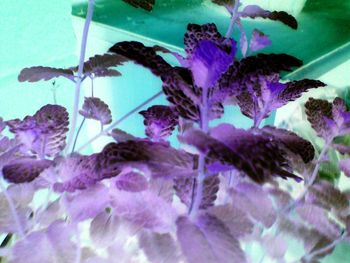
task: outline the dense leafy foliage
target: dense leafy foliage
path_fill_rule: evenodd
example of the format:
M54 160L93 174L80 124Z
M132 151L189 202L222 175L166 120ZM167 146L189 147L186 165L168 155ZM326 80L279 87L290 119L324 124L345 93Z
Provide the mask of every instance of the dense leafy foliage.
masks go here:
M148 69L162 80L162 91L169 105L154 105L138 112L142 115L146 138L140 138L115 127L109 106L99 97L86 97L79 113L85 118L79 130L68 130L69 118L66 108L58 105L45 105L32 116L6 121L0 118L0 162L2 191L0 195L0 236L6 236L1 245L0 254L6 262L18 263L25 262L84 262L135 262L182 262L197 263L254 262L249 248L258 244L266 253L259 262L285 262L292 249L288 241L293 238L304 245L294 262L318 262L332 251L340 241L350 241L350 192L341 191L336 184L321 180L319 174L321 165L328 161L327 154L331 148L346 156L336 165L350 178L350 147L334 140L349 133L350 114L344 101L336 97L333 102L312 98L305 103L305 112L312 127L325 144L318 158L313 144L292 131L272 126L262 126L263 121L273 112L299 97L310 89L327 86L320 81L307 79L289 81L281 78L281 73L290 71L302 65L302 61L287 54L251 54L271 44L269 37L256 28L248 45L240 18L264 18L280 21L294 29L298 28L295 18L285 12L267 11L257 6L240 7L238 1L212 0L217 4L225 6L232 16L231 23L241 31L239 43L231 37L232 27L224 37L213 23L201 25L189 24L184 37L184 56L158 46L148 47L136 41L119 42L112 46L106 54L94 56L83 63L82 74L78 74L79 67L60 69L49 67L35 67L22 69L18 81L36 81L62 77L81 83L87 78L121 76L115 68L131 61ZM101 151L83 155L79 150L71 152L66 145L67 132L78 134L86 119L92 119L102 130L98 136L108 136L111 141ZM210 121L222 117L226 106L234 103L242 113L253 121L251 129L238 129L232 122L211 125ZM150 11L156 1L124 0L130 4ZM180 67L172 65L162 57L162 53L172 54L179 62ZM38 198L47 192L49 196L38 204ZM176 137L180 145L175 147L170 137ZM294 188L303 188L300 194L295 194ZM239 45L243 56L237 55Z

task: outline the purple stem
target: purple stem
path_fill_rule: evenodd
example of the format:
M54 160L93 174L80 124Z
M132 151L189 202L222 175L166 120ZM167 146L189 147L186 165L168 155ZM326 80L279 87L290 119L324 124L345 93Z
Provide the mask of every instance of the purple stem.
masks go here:
M68 152L72 144L76 128L77 122L78 111L79 107L80 93L81 86L83 79L83 70L86 50L89 27L92 20L94 8L94 0L89 0L88 3L87 15L85 21L82 38L81 45L80 54L80 58L78 70L78 74L77 78L74 98L74 102L72 119L72 123L68 137L68 141L66 147L66 152Z
M238 9L240 5L240 0L233 0L234 2L234 6L232 11L231 18L228 30L227 31L225 37L228 38L230 37L233 31L234 26L239 16L238 11Z

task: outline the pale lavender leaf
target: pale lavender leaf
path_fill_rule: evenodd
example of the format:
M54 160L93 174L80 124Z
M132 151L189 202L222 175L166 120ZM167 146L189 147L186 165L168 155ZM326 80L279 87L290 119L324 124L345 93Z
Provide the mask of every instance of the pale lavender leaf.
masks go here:
M167 202L171 203L173 200L175 190L174 189L174 182L171 180L167 180L163 178L155 178L157 179L152 178L149 183L149 187L151 191L152 191Z
M212 215L206 214L201 214L195 222L191 222L187 217L179 217L177 221L177 235L183 252L189 263L195 263L199 262L208 263L226 263L228 258L234 262L246 262L245 256L236 238L232 236L227 226L221 221Z
M248 49L248 41L247 36L242 26L239 27L241 35L240 36L240 44L241 52L243 57L247 57L246 56Z
M255 52L260 50L268 46L272 43L268 36L266 35L262 32L257 29L254 29L252 33L252 34L249 46L251 50Z
M71 230L64 221L56 221L46 229L30 233L26 238L19 241L15 244L12 250L12 257L9 261L9 263L20 263L25 262L29 263L48 262L52 262L69 263L74 262L76 255L76 245L71 240Z
M52 224L55 220L63 219L65 211L64 212L64 207L61 207L60 200L58 199L48 204L46 208L42 211L39 212L36 216L36 222L42 227L47 227Z
M149 261L153 263L178 263L181 259L180 255L179 248L172 236L169 233L163 234L154 233L146 230L143 230L139 236L139 244L145 253Z
M93 241L95 246L100 247L107 247L114 242L115 238L116 239L119 227L119 217L115 216L113 212L110 213L105 211L103 211L97 215L92 221L89 228L91 241L92 240Z
M118 189L121 190L131 192L140 192L146 190L148 187L148 182L144 175L138 172L130 171L131 172L124 173L120 175L116 178L115 184Z
M111 112L107 104L105 103L100 99L96 97L85 97L84 103L82 107L82 110L79 111L80 114L86 118L100 121L102 125L110 124L112 121L112 117Z
M176 212L172 206L162 198L154 193L149 191L146 191L135 193L120 191L114 191L112 194L112 207L115 214L128 221L138 226L162 233L169 231L172 227L176 219Z
M245 212L252 218L258 222L262 223L266 227L268 228L272 226L276 220L277 216L276 211L269 196L261 186L255 184L249 183L238 183L235 188L231 190L231 193L233 206L240 210Z
M296 210L302 219L306 221L306 222L310 224L318 231L330 239L335 239L340 236L341 231L339 225L337 225L332 219L331 220L327 214L326 210L320 207L314 205L306 204L302 204L297 207Z
M230 233L236 238L244 237L246 235L250 235L253 231L254 224L249 218L245 211L243 211L230 204L226 205L221 205L208 208L208 213L213 215L223 222L230 230Z
M28 183L24 183L20 184L16 184L10 185L7 189L8 193L17 206L23 207L27 207L28 205L32 200L34 196L35 190L33 185Z
M80 191L70 194L61 198L61 205L66 208L69 215L74 221L79 222L94 217L101 212L105 210L110 204L110 199L108 195L108 190L105 186L101 185L96 185L85 190Z
M348 177L350 177L350 159L343 159L339 161L339 166L340 170L344 172L344 174Z
M284 258L288 248L288 244L286 239L282 236L281 235L277 235L267 234L262 239L262 243L266 251L269 256L276 259L280 259Z

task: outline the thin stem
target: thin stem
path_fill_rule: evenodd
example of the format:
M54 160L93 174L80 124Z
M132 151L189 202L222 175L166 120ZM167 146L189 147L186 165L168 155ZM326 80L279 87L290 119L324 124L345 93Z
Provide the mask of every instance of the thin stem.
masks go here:
M234 2L234 6L232 11L230 23L227 31L225 37L228 38L230 37L233 31L234 26L236 21L238 17L238 9L240 5L240 0L233 0Z
M25 234L24 229L21 223L17 212L13 201L11 197L8 193L6 188L3 184L1 180L0 182L0 187L7 201L13 218L15 222L18 233L21 239L25 239Z
M89 0L88 2L88 6L87 15L85 21L83 32L81 44L80 55L79 65L78 70L78 74L76 84L74 99L73 113L72 118L72 122L70 132L68 136L68 141L66 147L66 153L70 148L73 141L75 131L77 123L78 110L79 106L80 92L81 86L83 79L83 72L85 57L89 27L92 20L94 8L94 0Z
M78 148L77 152L79 152L86 148L88 146L97 139L102 136L107 134L112 130L118 125L125 120L148 104L163 94L162 90L151 97L146 100L136 107L117 120L108 127L96 135L87 142L80 147Z
M319 156L315 167L309 181L307 182L305 187L303 191L297 199L295 200L285 208L282 211L282 213L287 212L294 208L300 201L302 201L308 192L310 187L312 186L316 179L322 162L328 151L331 143L332 141L332 139L331 139L327 141Z
M91 81L91 97L94 97L94 79L91 75L90 77Z
M72 149L72 153L74 152L75 148L78 138L83 126L86 119L85 117L84 117L78 129L74 142Z
M195 218L200 207L201 202L202 200L204 188L204 181L206 177L205 168L205 162L206 156L204 153L200 153L199 158L197 183L193 185L193 192L195 188L196 185L196 192L194 198L192 201L191 209L189 212L191 218ZM208 87L203 87L202 90L202 100L200 108L200 127L203 132L208 133L209 129L208 110Z

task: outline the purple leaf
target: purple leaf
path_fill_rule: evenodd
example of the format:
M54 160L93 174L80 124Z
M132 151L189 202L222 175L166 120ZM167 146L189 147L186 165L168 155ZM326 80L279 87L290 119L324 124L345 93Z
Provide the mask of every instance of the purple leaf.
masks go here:
M119 142L124 142L132 140L137 140L137 138L130 134L120 129L116 128L112 130L110 135L111 135L116 142L121 143Z
M135 7L136 8L141 8L148 11L152 11L153 8L155 4L155 0L123 0L124 2L129 4Z
M272 20L279 21L288 26L294 29L298 29L298 24L295 18L291 15L283 11L275 11L271 12L267 10L265 10L260 7L256 5L247 5L240 14L241 17L245 17L256 18L258 17L271 19Z
M310 224L318 231L327 237L332 240L337 238L341 235L341 230L339 226L334 221L329 218L326 212L327 211L322 208L314 205L306 204L302 204L304 205L299 205L296 209L297 212L303 220Z
M240 38L240 44L241 52L243 57L247 57L246 56L248 49L248 41L247 36L242 26L239 26L240 32L241 33Z
M85 97L84 103L82 108L83 109L79 111L80 114L86 118L100 121L102 125L110 124L112 121L112 117L111 112L107 104L105 103L100 99L96 97Z
M178 138L186 143L195 146L199 151L205 153L209 161L207 168L209 171L214 173L222 171L232 170L234 168L244 173L258 183L262 183L271 178L271 176L277 175L283 178L293 178L300 181L300 178L287 171L288 166L284 157L284 151L275 143L271 141L269 137L255 134L250 131L246 131L241 129L237 129L227 124L223 124L211 130L211 137L198 130L191 130Z
M268 136L272 136L270 138L290 151L295 154L300 156L304 162L304 163L308 163L313 160L315 152L313 145L308 141L299 136L295 133L291 131L276 128L272 126L266 126L261 129L257 131Z
M260 50L268 46L272 43L268 36L266 35L262 32L256 29L254 29L252 33L252 34L249 46L251 50L255 52Z
M177 195L180 199L182 203L184 203L188 208L192 205L193 198L196 194L197 190L197 185L193 186L194 182L194 178L188 178L184 177L175 179L175 183L174 187ZM216 200L219 189L220 180L218 175L213 175L205 178L203 185L203 196L200 205L199 209L205 209L214 205L215 200Z
M115 214L130 222L131 223L144 228L154 230L152 231L163 233L168 231L172 228L176 218L176 212L172 206L162 198L153 193L149 191L145 191L137 193L124 192L118 191L114 191L112 194L112 207Z
M306 113L308 120L311 124L312 128L316 131L317 135L321 137L326 140L330 140L337 136L345 135L350 132L350 112L346 110L345 102L340 98L335 98L332 104L328 102L329 101L311 98L305 103Z
M211 207L208 209L208 213L214 216L223 222L230 230L231 235L236 238L243 237L252 233L254 225L252 221L248 217L245 211L236 208L234 205L229 204L227 205L223 205Z
M146 135L151 139L157 141L162 140L166 140L172 133L175 128L178 124L179 117L176 111L172 107L161 105L155 105L150 107L146 110L139 112L144 118L144 124L146 127Z
M107 247L111 245L117 237L117 233L119 228L119 218L114 215L113 213L109 213L105 211L103 211L97 215L91 222L89 232L90 230L90 237L92 241L93 241L95 246L100 247Z
M154 233L146 230L141 232L139 239L140 246L143 250L148 258L149 262L156 263L178 263L181 259L178 247L171 235L167 233L163 234Z
M246 262L245 255L241 249L238 241L231 234L229 228L221 221L212 215L204 214L199 216L196 222L192 222L186 217L179 217L176 223L177 225L177 236L183 252L189 263L195 263L199 262L208 263L226 263L229 258L233 262Z
M155 193L157 193L158 196L162 198L167 202L172 203L174 194L174 184L172 180L167 180L163 178L159 178L155 179L153 177L150 181L149 186L150 190Z
M232 197L233 206L238 209L245 212L258 222L262 223L267 228L271 227L276 220L277 216L275 209L269 196L264 190L261 186L255 184L249 183L239 183L232 191L231 195Z
M211 87L213 87L220 78L223 73L227 71L228 67L234 62L235 53L236 49L232 49L231 53L227 53L213 42L206 40L201 40L197 45L193 52L192 56L189 60L189 67L193 75L194 79L194 83L198 86L204 89Z
M57 105L53 105L47 104L40 109L32 116L26 116L23 120L15 119L6 122L11 132L15 133L17 140L23 144L24 150L28 150L42 157L46 155L50 157L55 156L64 148L66 143L65 141L69 123L68 120L68 113L64 107Z
M14 184L10 185L7 189L7 191L9 195L17 206L24 207L28 207L29 204L33 199L35 192L34 186L31 184L22 183L24 184Z
M17 79L21 82L29 81L30 82L36 82L41 80L45 80L46 81L55 78L60 77L64 77L69 79L74 80L74 74L72 70L71 69L53 68L49 67L35 66L36 67L25 68L21 71Z
M2 170L3 175L5 179L9 182L17 184L29 182L33 181L36 178L46 169L54 163L50 160L46 160L24 159L20 159L4 166Z
M194 156L180 150L177 150L163 143L158 143L139 140L141 141L129 141L121 143L111 143L106 146L101 153L98 154L96 162L97 162L95 171L98 173L100 178L110 178L116 176L125 168L136 168L151 172L152 178L171 178L185 176L190 176L194 174Z
M56 221L46 229L38 231L32 232L24 239L18 241L14 246L12 250L12 257L10 262L25 262L29 263L48 262L54 262L69 263L74 262L76 255L76 245L71 240L71 229L62 221Z
M132 172L125 173L118 176L115 183L117 188L120 190L131 192L140 192L146 190L148 187L148 182L146 178L140 173L131 171Z
M286 253L288 248L288 244L285 238L280 235L279 235L268 234L263 237L262 242L263 245L266 251L269 256L275 259L283 259Z

